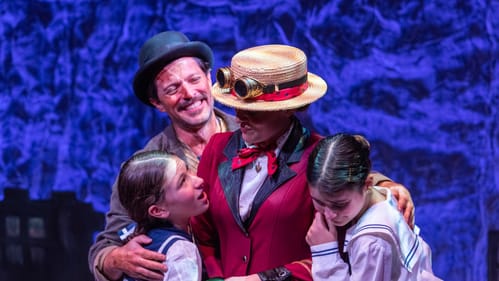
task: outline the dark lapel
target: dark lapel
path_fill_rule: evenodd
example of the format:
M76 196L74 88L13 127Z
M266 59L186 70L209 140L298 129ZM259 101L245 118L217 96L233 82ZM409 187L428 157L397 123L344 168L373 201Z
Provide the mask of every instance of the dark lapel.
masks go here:
M224 149L224 155L229 159L221 163L218 167L219 178L229 207L236 222L244 232L247 226L249 226L260 206L271 193L285 182L297 174L288 166L299 161L309 138L309 132L306 128L302 127L299 121L295 118L293 129L279 154L278 160L279 164L277 171L272 177L267 177L255 197L249 218L243 223L239 213L239 199L244 172L243 168L232 171L231 163L233 158L237 155L237 151L245 146L239 129L233 133Z
M239 214L239 198L243 177L244 169L239 169L232 171L231 165L233 157L236 156L239 149L244 147L244 143L242 140L240 130L236 130L230 138L224 150L224 155L229 159L218 165L218 173L221 184L223 190L228 204L235 220L244 232L245 230Z
M257 193L251 209L250 217L245 221L244 225L249 226L254 218L258 210L265 200L269 197L271 193L288 180L297 174L288 166L299 161L304 150L305 145L309 138L309 132L306 128L302 127L299 121L295 119L293 128L278 157L278 168L275 174L271 177L266 178L262 186Z

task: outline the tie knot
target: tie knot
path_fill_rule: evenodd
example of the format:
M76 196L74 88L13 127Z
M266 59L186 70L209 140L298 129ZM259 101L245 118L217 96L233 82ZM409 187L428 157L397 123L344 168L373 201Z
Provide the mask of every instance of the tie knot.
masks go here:
M253 156L257 156L261 154L270 151L271 151L275 150L269 147L260 147L256 146L254 147L248 147L242 148L238 150L238 156L242 158L245 158Z
M239 150L236 157L232 160L232 170L237 169L245 166L254 161L258 156L262 154L266 154L268 158L268 174L273 175L277 168L277 160L275 152L276 146L275 142L274 144L268 145L264 147L262 146L247 147Z

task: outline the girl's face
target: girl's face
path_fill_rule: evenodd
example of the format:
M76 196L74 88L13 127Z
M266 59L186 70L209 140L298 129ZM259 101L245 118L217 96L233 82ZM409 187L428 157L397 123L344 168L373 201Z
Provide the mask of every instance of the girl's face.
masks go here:
M321 193L317 187L309 186L310 193L312 198L314 207L318 212L322 213L327 220L338 226L343 226L347 224L352 220L359 216L366 203L367 186L365 186L359 191L346 190L340 191L332 195Z
M247 111L236 109L236 121L239 123L243 139L246 143L255 145L260 144L266 144L266 142L271 141L279 137L290 125L291 117L294 112L290 110L282 111L271 111L267 112L263 111Z
M191 172L187 170L185 163L180 159L175 157L176 165L168 165L165 172L165 176L166 180L163 187L165 190L163 199L156 205L168 212L167 219L174 224L184 224L188 221L190 217L198 215L206 211L209 206L207 195L203 190L203 180Z

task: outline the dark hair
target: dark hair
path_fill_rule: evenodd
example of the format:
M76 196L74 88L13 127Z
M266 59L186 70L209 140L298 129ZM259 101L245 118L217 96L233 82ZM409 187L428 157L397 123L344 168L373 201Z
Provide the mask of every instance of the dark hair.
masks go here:
M164 225L165 221L152 217L147 213L150 206L160 201L164 195L163 185L166 180L165 170L170 165L176 165L174 159L175 155L160 151L147 151L138 153L133 156L124 163L120 171L117 184L119 197L121 203L127 211L131 219L137 223L135 233L144 233L153 228L160 223Z
M151 77L151 81L148 86L149 90L146 92L150 95L148 97L157 101L158 100L157 89L155 83L156 77ZM202 71L207 75L208 75L211 69L210 67L210 63L207 61L202 60L202 59L197 57L193 57L193 58L196 62ZM160 71L156 76L157 75L162 72Z
M307 169L307 180L310 186L318 188L321 193L332 194L347 189L360 190L364 184L371 169L371 162L369 157L370 151L370 146L367 140L363 137L359 135L352 135L340 133L325 138L320 141L314 149L309 158Z

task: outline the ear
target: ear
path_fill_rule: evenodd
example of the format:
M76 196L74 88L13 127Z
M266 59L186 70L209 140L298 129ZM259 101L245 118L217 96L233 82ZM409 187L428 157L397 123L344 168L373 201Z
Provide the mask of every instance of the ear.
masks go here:
M159 100L158 100L154 98L149 98L149 102L159 111L162 112L166 112L164 107L163 104L160 103Z
M151 205L148 209L148 214L153 217L163 219L167 219L171 213L166 209L157 205Z
M366 179L363 189L363 191L367 191L369 187L373 186L373 178L370 174Z
M207 77L207 81L211 84L209 85L213 84L211 78L211 70L212 69L208 70Z

